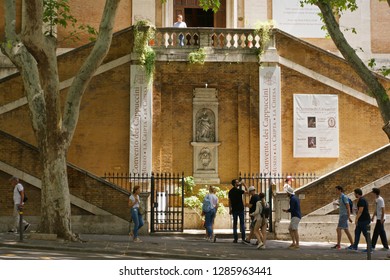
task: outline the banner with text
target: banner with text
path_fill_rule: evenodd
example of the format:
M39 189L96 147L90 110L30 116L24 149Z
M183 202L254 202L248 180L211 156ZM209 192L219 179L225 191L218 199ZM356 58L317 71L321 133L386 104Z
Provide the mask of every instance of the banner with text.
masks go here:
M274 67L260 67L260 87L259 103L260 125L259 131L260 135L260 170L264 173L281 173L281 107L280 84L280 67L276 66Z
M130 154L129 173L151 173L152 167L152 89L148 82L144 68L138 65L131 65L130 107Z
M339 156L339 152L338 97L337 95L315 94L294 94L294 157L313 158L323 157L324 158L335 158Z
M319 15L320 11L318 7L314 5L309 5L307 4L301 7L300 0L273 0L272 6L273 18L276 24L276 27L295 36L303 38L325 38L326 32L320 28L324 25L322 22Z

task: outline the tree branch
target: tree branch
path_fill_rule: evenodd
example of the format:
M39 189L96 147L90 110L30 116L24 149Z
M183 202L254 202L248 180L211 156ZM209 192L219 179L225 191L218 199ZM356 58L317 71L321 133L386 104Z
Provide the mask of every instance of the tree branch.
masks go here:
M116 13L120 0L106 0L106 2L101 21L99 29L99 34L93 49L75 77L69 89L64 109L63 128L64 136L67 140L69 144L74 133L78 119L81 101L83 95L88 85L94 74L103 61L109 50L111 44Z
M383 120L386 125L390 119L390 101L388 96L386 90L374 75L357 55L355 51L348 43L340 29L338 24L334 16L332 8L329 4L329 1L321 0L315 2L321 11L328 31L334 42L341 53L357 74L367 86L376 100Z

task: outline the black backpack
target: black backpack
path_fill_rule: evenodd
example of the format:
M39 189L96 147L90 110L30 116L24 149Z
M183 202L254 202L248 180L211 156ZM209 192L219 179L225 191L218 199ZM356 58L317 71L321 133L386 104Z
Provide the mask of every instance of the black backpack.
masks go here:
M270 211L271 211L268 203L266 202L264 203L262 203L262 207L263 205L262 209L261 216L264 218L268 219L270 215Z

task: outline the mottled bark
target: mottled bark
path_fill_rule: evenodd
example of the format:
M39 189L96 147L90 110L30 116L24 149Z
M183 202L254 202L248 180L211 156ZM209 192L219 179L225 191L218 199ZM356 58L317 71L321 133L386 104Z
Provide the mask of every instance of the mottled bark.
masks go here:
M69 189L68 185L66 155L77 124L82 96L94 74L108 52L111 42L116 11L120 0L107 0L99 30L99 35L93 49L76 76L68 92L64 112L61 111L58 70L56 52L57 43L54 37L46 36L42 32L42 25L43 1L23 1L22 26L21 34L17 34L15 30L15 0L5 0L5 22L6 40L1 45L2 52L16 65L21 75L31 115L32 126L37 140L43 172L41 198L41 218L40 231L47 233L54 233L65 239L73 239L71 228L71 210Z

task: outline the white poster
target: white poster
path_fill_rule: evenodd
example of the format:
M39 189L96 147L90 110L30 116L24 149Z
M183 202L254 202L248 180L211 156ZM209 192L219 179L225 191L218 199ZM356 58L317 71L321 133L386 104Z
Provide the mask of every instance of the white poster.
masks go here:
M262 173L281 173L281 108L280 85L280 67L276 66L274 67L260 67L260 87L259 85L260 91L259 102L260 126L259 130L260 136L260 169Z
M273 20L275 21L276 27L297 37L304 38L325 38L326 34L324 30L320 29L324 25L321 20L319 16L320 11L318 7L314 5L305 5L301 8L300 0L273 0L272 6L273 14Z
M140 173L138 174L146 173L150 174L152 169L152 89L147 79L144 68L138 65L131 65L130 107L130 153L129 172L132 173Z
M339 133L338 100L338 95L312 94L294 94L294 157L311 158L335 158L339 156Z

